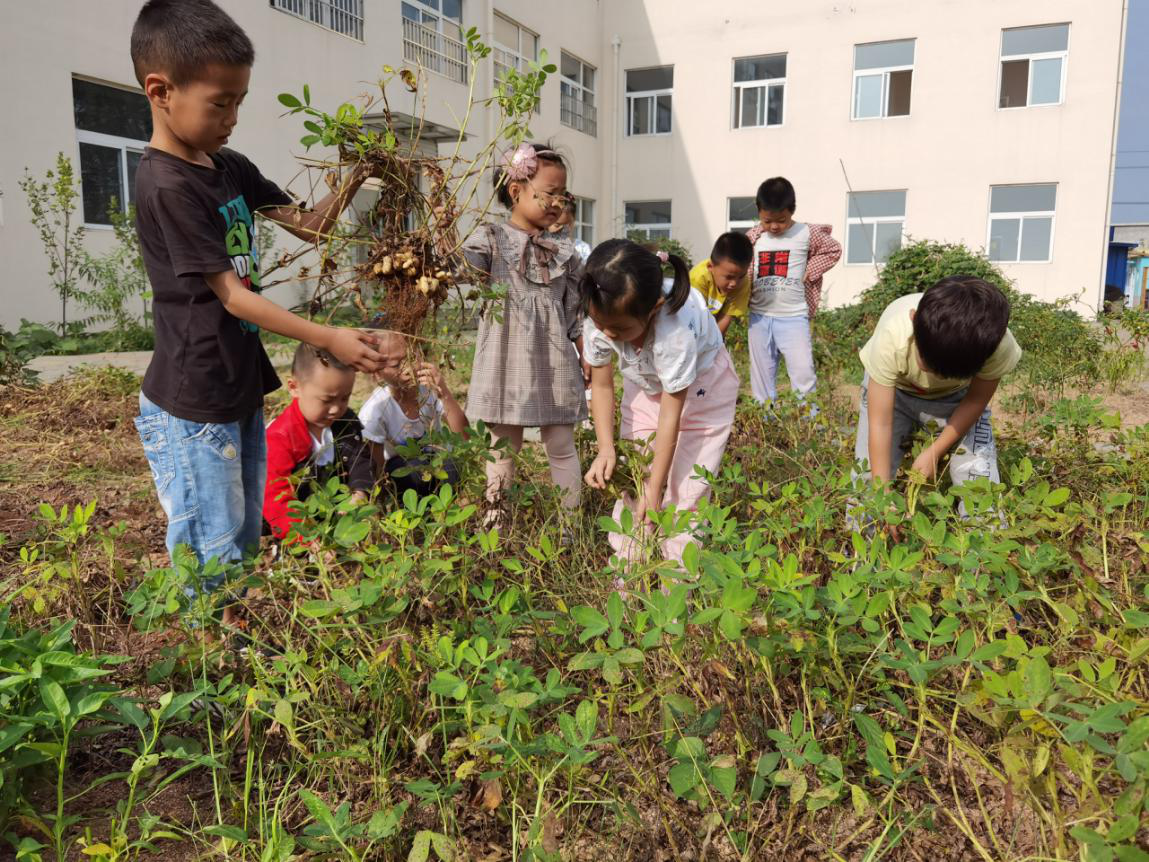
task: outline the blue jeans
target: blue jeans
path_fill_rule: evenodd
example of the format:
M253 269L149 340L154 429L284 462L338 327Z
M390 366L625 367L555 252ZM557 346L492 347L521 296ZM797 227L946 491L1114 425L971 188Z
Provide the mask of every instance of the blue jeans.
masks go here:
M794 317L777 317L752 313L749 317L748 337L751 371L751 385L753 397L760 403L773 402L776 397L776 378L779 353L785 360L791 387L802 401L814 390L816 383L809 318L805 315Z
M242 420L226 423L201 423L174 417L140 393L140 416L134 419L168 523L166 543L170 554L181 544L189 546L203 565L214 557L224 564L243 559L244 553L259 547L267 463L265 429L262 408ZM222 581L221 577L203 585L207 591L217 588Z

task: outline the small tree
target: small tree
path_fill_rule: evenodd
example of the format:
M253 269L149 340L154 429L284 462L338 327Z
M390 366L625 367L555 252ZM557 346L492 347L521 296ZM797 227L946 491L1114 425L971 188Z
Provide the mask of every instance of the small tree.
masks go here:
M130 206L125 214L115 196L110 201L108 214L117 241L115 247L103 255L97 256L84 252L80 266L81 274L92 284L93 289L83 294L84 301L96 311L95 320L113 326L114 344L120 350L133 329L148 325L150 290L136 230L134 206ZM141 303L141 316L137 316L129 310L128 303L138 298Z
M61 302L61 335L66 332L68 302L77 293L84 253L82 242L85 232L82 223L76 225L76 201L79 195L70 159L61 152L57 155L55 170L49 169L42 180L35 179L26 167L19 185L26 195L32 215L32 223L37 229L49 263L49 276Z

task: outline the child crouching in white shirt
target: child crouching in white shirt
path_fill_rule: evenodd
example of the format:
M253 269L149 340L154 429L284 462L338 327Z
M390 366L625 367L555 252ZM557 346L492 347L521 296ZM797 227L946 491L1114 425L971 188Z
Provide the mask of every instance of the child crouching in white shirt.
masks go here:
M468 427L464 412L447 386L440 370L430 363L421 362L416 365L408 360L409 342L406 336L394 331L379 331L379 352L382 358L382 367L375 377L378 385L359 412L364 438L370 442L373 462L379 479L385 475L391 480L400 498L409 487L421 497L436 493L441 481L427 473L428 459L398 452L403 448L422 439L429 433L440 430L444 422L455 433L465 433ZM458 483L458 473L454 464L448 460L443 466L447 483L453 486Z

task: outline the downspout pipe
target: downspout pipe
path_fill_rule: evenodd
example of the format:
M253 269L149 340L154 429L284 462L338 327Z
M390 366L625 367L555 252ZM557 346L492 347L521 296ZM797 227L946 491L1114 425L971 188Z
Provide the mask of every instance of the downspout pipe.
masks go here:
M620 120L625 101L621 94L620 56L622 41L617 33L612 36L611 44L613 52L613 90L615 102L611 144L611 165L610 172L611 194L611 237L617 237L622 223L622 216L620 209L618 173L619 169L619 138L622 133Z

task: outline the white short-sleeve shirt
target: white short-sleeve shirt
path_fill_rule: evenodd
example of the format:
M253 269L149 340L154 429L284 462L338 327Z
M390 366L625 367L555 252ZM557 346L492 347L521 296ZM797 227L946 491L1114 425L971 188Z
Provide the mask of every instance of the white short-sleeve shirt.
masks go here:
M439 398L428 387L420 386L418 395L419 415L415 418L408 417L388 386L380 386L374 390L359 412L359 418L363 428L363 437L368 440L383 445L386 460L394 457L397 449L411 441L420 439L429 432L441 428L443 416L443 407Z
M595 325L589 316L584 321L584 355L591 366L609 365L612 354L619 356L620 370L624 378L633 381L649 394L680 391L691 385L698 376L712 365L723 346L722 335L701 294L691 289L684 305L675 313L664 303L654 320L653 327L641 350L628 343L608 338ZM673 283L669 278L664 283L664 289L668 292Z

